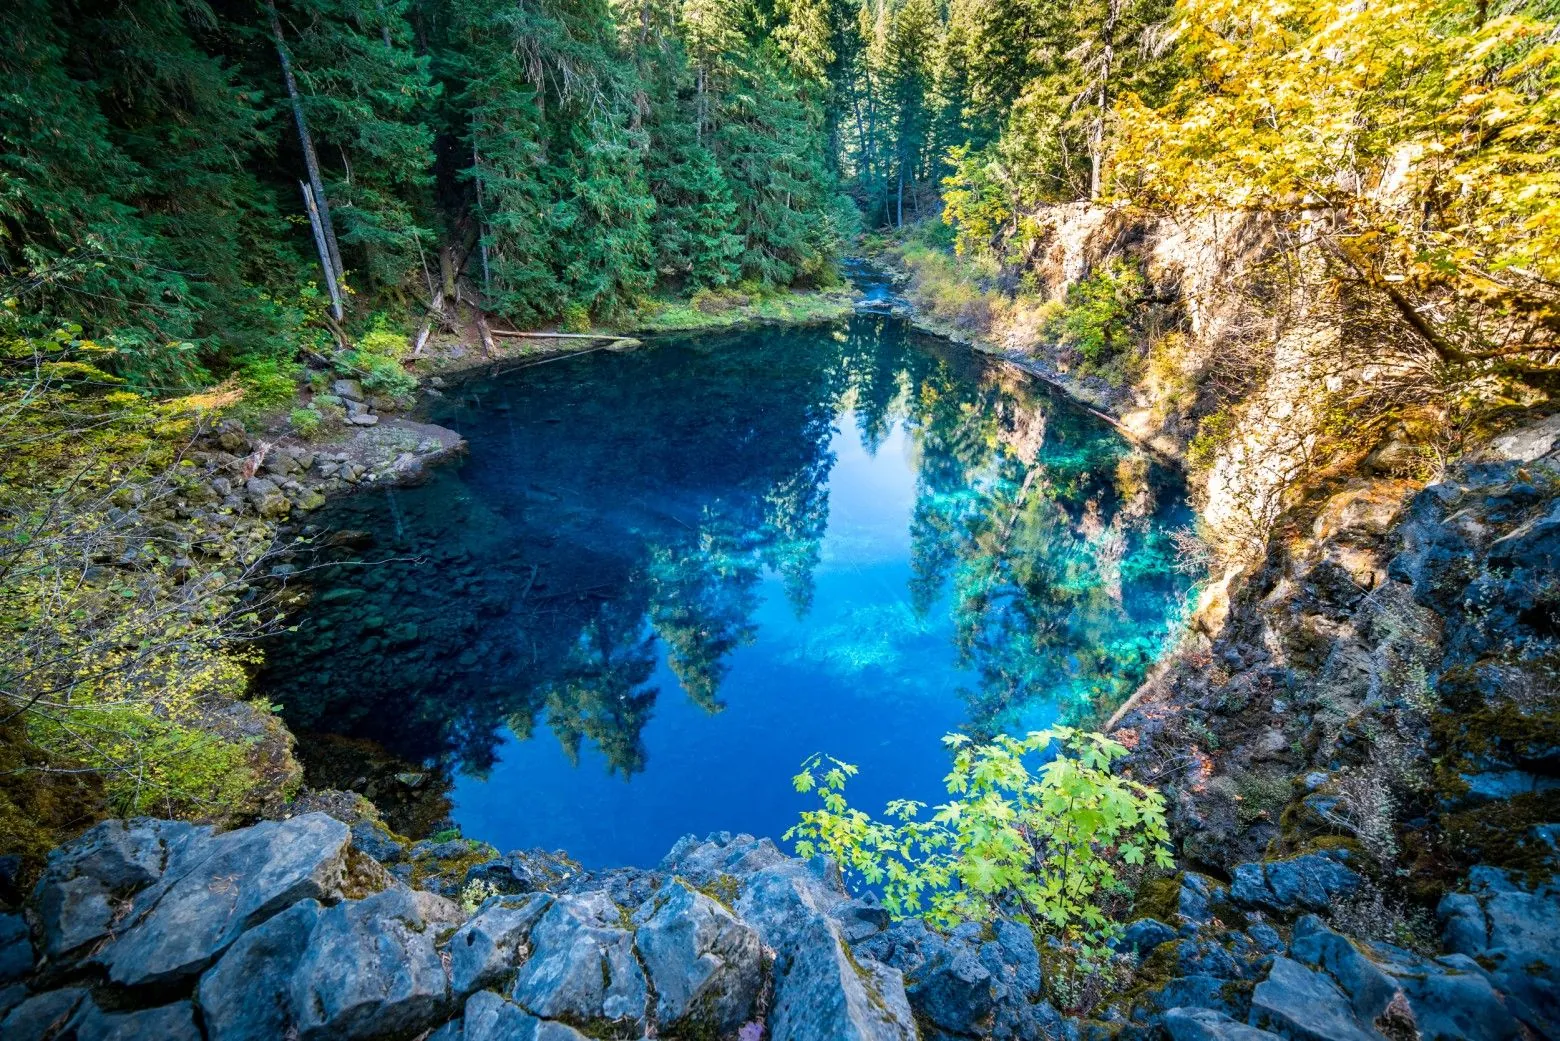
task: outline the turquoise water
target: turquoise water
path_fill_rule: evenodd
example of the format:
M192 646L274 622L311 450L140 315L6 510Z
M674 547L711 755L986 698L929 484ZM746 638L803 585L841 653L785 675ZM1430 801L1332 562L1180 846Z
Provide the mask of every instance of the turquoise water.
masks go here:
M938 739L947 732L1019 731L1108 712L1134 688L1179 620L1191 580L1175 570L1170 532L1191 522L1179 476L1131 447L1105 423L1011 368L910 330L897 318L863 315L837 325L656 341L629 353L594 352L451 388L430 417L467 437L471 454L418 487L366 492L317 514L319 553L334 566L311 572L315 596L292 632L270 645L262 686L310 750L373 747L319 737L366 739L396 757L408 792L434 793L465 834L503 848L564 848L588 866L654 863L682 833L736 830L779 836L805 804L788 782L804 757L821 750L861 766L851 797L872 812L894 796L937 802L947 762ZM364 785L338 766L329 783Z

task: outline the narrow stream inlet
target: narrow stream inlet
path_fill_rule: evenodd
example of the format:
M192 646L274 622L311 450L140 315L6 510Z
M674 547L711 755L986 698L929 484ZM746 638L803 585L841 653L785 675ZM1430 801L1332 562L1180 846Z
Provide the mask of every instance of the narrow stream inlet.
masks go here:
M430 829L446 811L468 836L498 846L564 848L588 867L655 863L681 834L728 830L780 836L803 804L787 783L803 757L820 750L860 765L851 800L874 813L896 796L941 802L942 734L960 728L977 735L1097 719L1132 692L1180 620L1192 578L1176 571L1171 532L1192 524L1181 480L1056 392L884 315L867 313L840 324L654 341L631 353L598 352L459 386L431 415L469 438L470 457L418 487L362 494L322 510L316 540L324 559L345 563L315 573L315 597L294 631L272 642L259 690L280 705L318 782L364 789L404 830Z

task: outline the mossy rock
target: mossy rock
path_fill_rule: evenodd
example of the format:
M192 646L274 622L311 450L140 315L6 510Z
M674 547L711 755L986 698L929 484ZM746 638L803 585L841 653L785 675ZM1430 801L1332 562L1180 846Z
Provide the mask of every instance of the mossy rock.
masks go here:
M1130 920L1153 918L1164 923L1175 923L1179 913L1179 895L1181 887L1182 875L1178 873L1170 876L1148 879L1140 886L1134 899Z

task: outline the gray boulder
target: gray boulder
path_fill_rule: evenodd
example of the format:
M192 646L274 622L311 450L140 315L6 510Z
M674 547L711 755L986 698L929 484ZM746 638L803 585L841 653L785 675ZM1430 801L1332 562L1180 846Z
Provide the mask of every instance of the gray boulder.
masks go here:
M93 957L106 968L111 981L128 987L169 983L200 974L243 932L302 899L331 900L339 898L349 833L346 825L320 812L284 821L269 821L202 840L183 873L137 895L131 912L112 941Z
M783 861L747 877L737 911L758 930L765 945L775 950L775 997L769 1021L772 1041L912 1041L917 1034L900 971L868 958L855 958L846 945L839 926L828 914L828 909L845 898L835 889L836 877L826 864Z
M1183 932L1188 932L1192 929L1210 923L1213 918L1212 903L1229 897L1226 888L1214 880L1196 872L1188 871L1181 874L1181 884L1177 894L1177 915L1181 920Z
M324 910L316 900L304 900L282 911L259 926L244 933L200 980L197 992L209 1041L263 1041L284 1037L295 1028L291 1000L291 980Z
M14 983L0 988L0 1022L4 1021L9 1012L28 998L28 991L26 985L21 983Z
M0 918L0 984L4 984L21 978L30 972L34 963L34 955L29 927L21 914L2 914Z
M1253 993L1249 1021L1250 1025L1280 1034L1295 1041L1381 1041L1380 1035L1357 1022L1348 998L1335 982L1326 974L1312 970L1289 958L1275 958L1269 977L1259 984Z
M1523 1041L1535 1035L1520 1024L1507 1007L1510 996L1500 993L1480 966L1464 956L1452 955L1430 961L1407 956L1395 977L1403 990L1406 1009L1389 1009L1399 1022L1411 1023L1422 1041Z
M1205 975L1193 975L1174 978L1142 995L1132 1010L1133 1021L1148 1024L1162 1022L1163 1018L1170 1010L1178 1008L1201 1008L1219 1012L1232 1018L1245 1017L1250 1011L1249 995L1242 989L1231 985L1231 981L1220 977Z
M196 1024L193 1005L187 1000L149 1009L121 1013L104 1011L89 999L82 1006L69 1028L74 1031L74 1041L202 1041L202 1035Z
M1327 910L1338 898L1352 895L1361 885L1361 877L1345 864L1349 855L1342 848L1303 854L1286 859L1239 864L1234 869L1230 895L1237 903L1284 913Z
M1027 926L1000 918L988 928L972 924L961 925L945 935L932 930L919 920L902 921L854 948L857 958L865 954L902 972L908 981L907 996L922 1025L924 1041L940 1038L979 1037L1003 1041L1061 1035L1061 1017L1051 1005L1041 1000L1042 974L1039 953Z
M262 517L275 517L284 516L291 509L291 503L277 485L269 479L260 477L252 477L245 484L245 496Z
M295 1035L303 1041L327 1041L411 1036L434 1025L449 1014L449 985L433 937L413 892L400 887L324 909L314 901L303 901L244 934L201 981L199 994L210 1041L257 1041Z
M540 893L521 897L496 897L486 902L474 917L456 932L449 942L452 984L455 994L462 996L495 984L516 967L529 951L528 943L532 927L552 903L552 898Z
M1156 947L1177 937L1177 931L1164 923L1152 918L1143 918L1129 924L1125 929L1117 948L1141 958L1153 951Z
M302 1041L410 1036L433 1025L449 1013L449 986L433 936L419 910L418 901L409 890L397 887L357 901L348 901L329 908L320 916L292 979L291 997L294 1017Z
M1171 1041L1278 1041L1278 1035L1235 1021L1224 1013L1207 1008L1173 1008L1165 1013L1164 1028Z
M512 1000L543 1018L567 1018L580 1023L640 1022L646 1018L648 997L644 975L634 954L632 933L622 927L622 913L603 892L558 896L531 931L532 954L521 967L512 991Z
M1555 414L1531 424L1526 425L1493 438L1481 455L1482 460L1532 462L1544 456L1555 448L1556 441L1560 439L1560 414Z
M581 868L561 852L550 853L539 850L513 851L498 858L469 868L464 878L466 884L479 880L500 893L525 893L550 890L582 873Z
M538 1018L490 991L481 991L471 997L466 1004L461 1036L461 1041L587 1041L587 1036L562 1023L546 1021Z
M66 956L108 935L110 925L115 917L116 902L110 889L98 880L88 877L76 877L55 882L41 883L35 903L43 928L44 952L51 958Z
M1312 915L1297 921L1290 950L1295 961L1326 974L1346 997L1356 1024L1366 1035L1392 1037L1411 1035L1430 1041L1517 1041L1525 1034L1482 968L1463 954L1430 959L1387 945L1360 945L1333 931Z
M54 1036L69 1020L86 995L86 991L78 988L65 988L35 995L23 1001L10 1011L0 1023L0 1037L8 1041L43 1041Z
M698 886L707 888L726 879L745 876L789 860L769 838L758 839L746 834L717 833L701 841L690 834L680 839L663 859L659 870L688 879Z
M331 393L345 401L363 402L365 398L364 391L360 382L352 379L339 379L332 382Z
M764 976L761 944L755 931L709 897L678 881L667 886L640 913L650 912L636 932L635 943L656 998L656 1018L662 1030L681 1026L726 1036L754 1018Z
M1560 1036L1560 960L1554 952L1560 951L1560 886L1551 881L1530 889L1498 869L1479 865L1469 873L1470 891L1446 896L1438 908L1446 950L1475 960L1489 975L1492 984L1506 996L1507 1005L1536 1032Z
M34 904L41 924L44 956L53 960L63 957L107 936L122 901L156 882L169 869L177 870L190 845L209 836L210 830L180 822L141 820L129 823L112 819L95 826L70 843L51 852L44 874L34 889Z
M1308 915L1296 923L1291 948L1292 958L1305 965L1328 973L1348 997L1354 1014L1363 1022L1373 1024L1402 993L1398 983L1348 939L1326 927L1317 917Z
M394 864L406 858L406 848L392 837L388 830L376 822L368 820L362 820L351 826L352 847L384 865Z
M1172 1041L1278 1041L1279 1035L1241 1023L1216 1010L1201 1008L1176 1008L1165 1012L1162 1025Z
M978 1037L989 1032L995 1008L995 999L992 975L975 953L967 949L956 949L940 955L927 966L924 975L908 989L907 995L915 1010L923 1017L945 1031Z

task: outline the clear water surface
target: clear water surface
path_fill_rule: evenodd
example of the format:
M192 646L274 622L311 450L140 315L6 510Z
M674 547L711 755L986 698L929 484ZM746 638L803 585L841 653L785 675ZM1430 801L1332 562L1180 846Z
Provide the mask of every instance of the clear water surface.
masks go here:
M681 834L728 830L780 836L805 804L788 783L803 757L821 750L860 765L851 799L874 813L894 796L940 802L945 732L1021 731L1108 712L1139 682L1183 612L1190 579L1175 570L1170 532L1191 522L1179 476L1133 448L1102 421L1012 368L910 330L899 318L863 314L841 324L656 341L627 354L602 351L468 382L448 392L431 417L468 438L471 454L417 487L364 492L321 511L321 554L339 565L311 572L315 596L294 631L271 645L262 684L318 764L321 749L384 749L402 766L370 796L406 813L386 785L434 795L467 835L503 848L564 848L588 867L655 863ZM338 765L326 782L362 788L366 778Z

